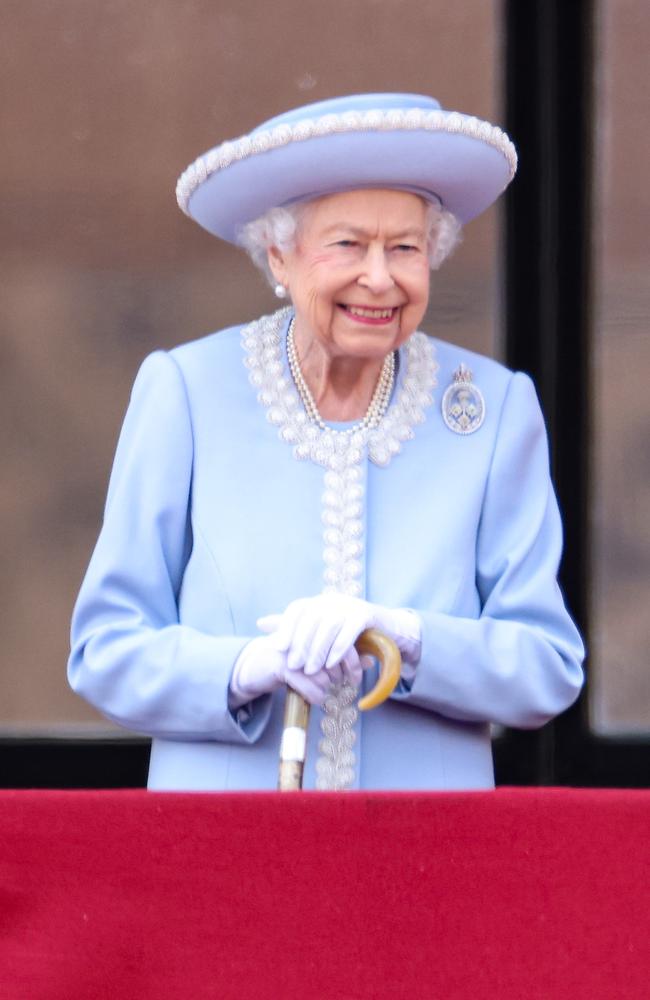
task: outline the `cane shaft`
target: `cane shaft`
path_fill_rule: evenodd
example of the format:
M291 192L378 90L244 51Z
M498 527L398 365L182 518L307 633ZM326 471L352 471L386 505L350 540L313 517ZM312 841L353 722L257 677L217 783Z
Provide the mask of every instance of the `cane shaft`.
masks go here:
M306 748L306 736L309 719L310 707L309 703L299 694L291 688L287 688L285 703L284 723L280 754L278 789L282 791L301 790Z
M306 747L306 737L309 720L310 705L304 698L291 688L287 688L285 704L284 725L280 751L278 786L279 791L301 790L302 786ZM359 654L369 654L375 656L379 662L380 668L378 681L372 691L359 701L359 709L365 710L375 707L388 698L399 680L401 669L401 657L395 642L376 629L367 629L360 635L355 645Z

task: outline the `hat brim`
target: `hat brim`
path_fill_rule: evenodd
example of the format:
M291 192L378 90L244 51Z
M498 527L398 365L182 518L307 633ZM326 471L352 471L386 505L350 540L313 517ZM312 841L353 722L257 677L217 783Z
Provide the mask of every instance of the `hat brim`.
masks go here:
M178 196L182 209L210 233L234 243L242 226L262 215L271 208L356 188L394 188L412 191L437 201L464 223L479 215L498 197L512 179L516 166L516 152L504 132L476 119L450 112L421 113L420 128L412 112L391 129L390 120L380 119L373 130L366 114L363 125L357 128L347 115L347 128L329 118L329 129L317 120L301 131L300 124L277 127L216 148L194 163L179 180Z

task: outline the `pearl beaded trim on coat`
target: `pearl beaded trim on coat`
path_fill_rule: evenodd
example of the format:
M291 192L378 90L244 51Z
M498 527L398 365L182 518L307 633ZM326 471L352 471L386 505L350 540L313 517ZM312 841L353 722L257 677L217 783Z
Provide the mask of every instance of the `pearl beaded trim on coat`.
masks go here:
M424 333L415 332L404 345L405 371L401 386L376 427L360 429L356 426L348 436L326 426L324 430L308 418L284 359L283 331L292 313L291 307L285 307L242 328L242 341L246 354L245 363L250 371L249 379L258 392L258 400L265 407L268 421L277 427L280 438L293 447L294 457L313 461L326 468L336 470L347 465L343 452L350 448L356 460L361 462L366 446L368 457L375 465L386 466L402 449L403 443L414 436L414 427L425 421L425 410L433 401L431 391L436 385L437 364L433 344Z
M431 405L438 367L433 344L423 333L414 333L404 345L405 373L392 402L388 393L386 408L374 426L356 424L349 433L336 431L312 419L296 379L284 359L283 333L291 315L290 306L243 327L242 339L249 376L270 423L277 427L280 438L291 446L296 459L312 461L325 468L321 512L323 536L323 591L363 597L365 464L367 459L379 466L387 466L393 457L401 451L403 443L414 436L414 427L425 421L425 408ZM356 760L353 748L356 738L355 728L358 717L356 689L347 682L332 687L323 707L316 786L320 790L346 790L354 784Z

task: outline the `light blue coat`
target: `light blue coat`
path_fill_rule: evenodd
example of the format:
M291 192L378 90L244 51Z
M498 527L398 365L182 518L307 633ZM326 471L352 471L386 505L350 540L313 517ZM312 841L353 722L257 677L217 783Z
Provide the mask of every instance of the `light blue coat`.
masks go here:
M117 449L103 527L74 611L69 676L72 687L113 721L153 737L149 787L156 789L273 789L276 784L283 705L282 692L260 698L232 713L228 707L228 685L234 662L246 642L257 633L257 616L282 611L291 600L322 591L323 551L321 512L323 469L310 461L298 461L267 418L243 363L239 327L146 358L136 380ZM494 362L443 342L433 341L439 362L438 385L426 419L386 468L365 461L365 598L378 604L415 609L422 619L422 655L413 681L402 682L388 703L360 716L356 748L358 760L356 787L368 789L464 789L493 787L490 722L519 727L538 727L573 703L581 687L583 647L555 582L561 549L560 519L550 479L545 429L532 382ZM460 362L470 367L486 401L486 419L479 431L463 437L447 428L441 414L441 396ZM320 709L312 709L304 787L314 788Z

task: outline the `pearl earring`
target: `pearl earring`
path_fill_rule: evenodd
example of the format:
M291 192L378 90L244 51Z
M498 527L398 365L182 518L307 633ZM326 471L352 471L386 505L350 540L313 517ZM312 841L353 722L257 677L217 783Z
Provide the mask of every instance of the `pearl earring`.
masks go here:
M279 283L275 285L274 290L276 297L280 299L286 298L287 294L287 289L283 284Z

